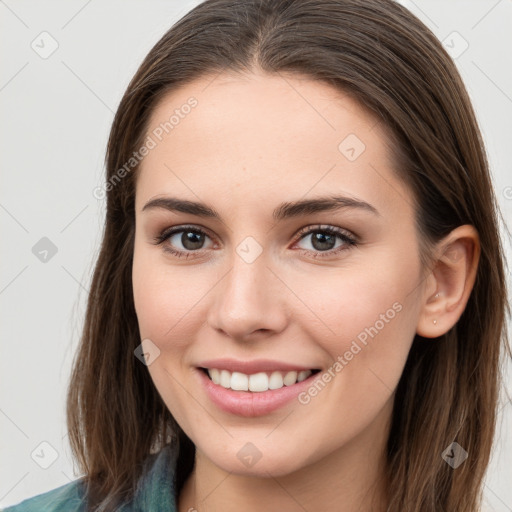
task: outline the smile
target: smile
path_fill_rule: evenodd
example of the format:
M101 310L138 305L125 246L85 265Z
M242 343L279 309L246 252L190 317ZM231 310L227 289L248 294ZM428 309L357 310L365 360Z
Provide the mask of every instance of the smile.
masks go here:
M243 362L224 359L203 363L195 368L199 386L214 406L225 413L245 417L264 416L280 409L288 404L292 405L300 393L312 385L317 378L321 378L321 369L308 369L301 365L297 366L276 361L261 361Z
M202 368L213 383L221 386L226 389L241 391L262 392L279 389L285 386L291 386L306 379L320 370L284 371L262 372L255 373L250 375L236 371L232 372L224 369L210 368Z

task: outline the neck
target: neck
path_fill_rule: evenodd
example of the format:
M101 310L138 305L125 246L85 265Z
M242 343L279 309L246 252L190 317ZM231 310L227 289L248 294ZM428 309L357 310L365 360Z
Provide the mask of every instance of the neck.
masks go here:
M381 412L374 422L348 443L333 451L316 462L284 476L254 477L227 472L217 466L197 449L194 469L184 485L179 497L178 508L179 512L233 512L237 511L252 512L278 509L282 512L296 512L308 510L320 510L328 512L384 512L387 508L387 488L385 480L386 448L392 405L392 399Z

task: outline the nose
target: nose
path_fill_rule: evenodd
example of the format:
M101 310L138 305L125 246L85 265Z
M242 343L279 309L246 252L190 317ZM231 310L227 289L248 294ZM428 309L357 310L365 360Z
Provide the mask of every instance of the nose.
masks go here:
M253 262L248 263L235 252L232 259L232 267L212 291L212 304L208 311L207 322L210 327L237 341L248 341L274 335L284 330L287 320L287 313L285 305L286 295L286 287L269 266L266 258L263 253Z

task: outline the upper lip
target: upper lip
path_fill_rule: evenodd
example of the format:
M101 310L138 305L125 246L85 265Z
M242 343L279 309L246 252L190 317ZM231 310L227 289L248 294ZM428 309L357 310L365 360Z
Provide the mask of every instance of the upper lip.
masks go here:
M262 359L246 361L224 358L220 359L214 359L201 362L197 366L201 368L225 370L232 372L239 372L249 375L261 372L282 371L296 371L311 370L315 368L311 366L305 366L298 364L294 364L272 360Z

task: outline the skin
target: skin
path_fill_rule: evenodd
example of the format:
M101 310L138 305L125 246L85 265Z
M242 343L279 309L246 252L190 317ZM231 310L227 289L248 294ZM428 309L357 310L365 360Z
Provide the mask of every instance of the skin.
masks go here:
M434 339L449 330L462 314L474 281L479 252L478 237L472 226L460 226L437 245L433 270L422 275L411 192L395 173L384 129L373 116L348 97L328 85L293 75L267 75L256 71L249 75L221 75L203 78L166 95L154 109L147 129L148 134L193 95L199 103L142 161L136 187L136 231L133 268L133 294L142 339L149 338L161 353L147 368L156 387L172 414L196 446L196 466L179 497L179 511L241 510L328 511L385 510L384 456L395 392L415 334ZM351 347L351 342L397 303L402 307L307 405L294 400L268 415L246 419L217 409L199 385L195 367L202 360L226 356L242 360L268 358L326 370ZM271 213L280 203L335 194L370 202L379 215L357 208L315 213L274 223ZM151 198L171 196L205 203L221 214L223 221L157 208L141 210ZM357 246L349 246L339 239L325 250L313 243L313 235L296 236L301 228L338 227L358 238ZM153 239L168 227L185 225L200 227L208 234L195 252L182 244L181 232L157 246ZM337 147L350 134L354 134L367 146L357 159L349 161ZM263 252L250 264L236 253L237 246L249 235L258 242ZM262 455L258 462L247 468L236 455L247 442L253 443ZM191 254L181 259L164 251L166 245Z

